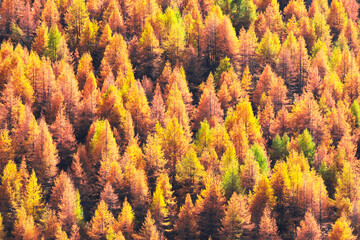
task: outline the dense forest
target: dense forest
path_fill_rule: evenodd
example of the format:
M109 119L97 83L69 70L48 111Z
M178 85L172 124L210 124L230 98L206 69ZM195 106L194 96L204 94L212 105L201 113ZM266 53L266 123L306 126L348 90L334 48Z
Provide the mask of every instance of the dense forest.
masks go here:
M308 2L301 0L280 1L272 0L1 0L0 10L0 239L31 240L50 239L139 240L177 239L191 240L278 239L347 240L360 238L360 96L360 39L359 4L354 0L315 0Z

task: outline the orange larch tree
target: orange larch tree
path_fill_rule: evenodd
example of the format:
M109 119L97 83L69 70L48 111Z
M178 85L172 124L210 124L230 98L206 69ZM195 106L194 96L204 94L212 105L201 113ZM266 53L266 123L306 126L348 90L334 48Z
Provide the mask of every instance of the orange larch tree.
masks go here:
M218 122L220 125L223 121L223 116L224 114L222 110L218 99L215 92L214 84L214 80L212 74L210 74L206 82L206 84L202 95L200 99L199 105L195 115L195 128L199 128L201 122L205 119L210 123L210 126L215 126Z
M195 210L197 215L197 222L198 228L200 232L200 239L206 239L210 237L214 239L219 239L220 235L221 220L225 215L225 209L224 205L226 201L222 193L220 186L213 182L209 182L206 187L201 193L201 194L196 202Z
M176 222L174 228L176 235L176 239L196 239L199 233L197 229L198 227L196 221L195 209L190 196L188 193L184 204L180 209L179 216L178 214L179 218Z

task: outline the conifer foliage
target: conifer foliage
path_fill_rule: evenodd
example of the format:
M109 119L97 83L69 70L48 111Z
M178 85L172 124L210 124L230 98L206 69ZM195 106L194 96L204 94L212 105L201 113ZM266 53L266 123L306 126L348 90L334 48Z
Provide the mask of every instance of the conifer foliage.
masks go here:
M359 5L355 0L52 0L0 0L0 239L52 240L178 239L201 240L216 239L360 239L360 189L358 185L360 170L360 64Z

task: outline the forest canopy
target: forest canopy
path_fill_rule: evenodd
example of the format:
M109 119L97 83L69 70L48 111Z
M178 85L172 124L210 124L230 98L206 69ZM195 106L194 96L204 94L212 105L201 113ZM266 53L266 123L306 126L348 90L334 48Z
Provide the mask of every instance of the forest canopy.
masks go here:
M346 240L360 237L360 101L360 36L359 5L356 0L289 0L1 0L0 8L0 239L31 240L81 240L143 240L186 239L190 240L275 239L315 239Z

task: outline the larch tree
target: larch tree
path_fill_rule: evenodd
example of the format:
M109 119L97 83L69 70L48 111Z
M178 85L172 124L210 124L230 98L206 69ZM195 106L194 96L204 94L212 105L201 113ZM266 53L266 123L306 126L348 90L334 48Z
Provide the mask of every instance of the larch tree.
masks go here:
M56 25L53 25L49 30L48 38L48 42L47 47L44 53L45 56L49 58L50 58L51 61L56 61L61 59L61 55L60 53L61 49L61 45L64 41L64 37L63 36Z
M256 50L256 54L260 65L264 66L268 64L271 66L275 66L278 60L277 56L280 49L280 41L276 33L273 33L269 30L267 30L264 36L261 40Z
M14 70L12 74L12 78L10 80L7 84L8 85L12 85L15 94L20 97L21 101L25 104L30 105L34 102L34 96L33 98L34 91L32 86L23 69L25 69L24 64L24 62L19 59L18 62L17 70Z
M144 148L144 152L146 161L145 171L146 170L149 182L149 186L153 189L154 189L156 180L162 173L166 172L165 165L167 164L167 160L164 156L164 152L162 148L161 141L160 137L156 133L153 135L149 134L147 138L147 140L146 144Z
M347 18L344 6L343 7L342 1L332 1L331 3L329 12L328 17L328 22L331 29L332 34L333 34L337 37L340 33L344 26L347 20Z
M197 1L188 1L187 5L184 10L185 15L184 20L185 27L187 31L188 35L188 43L192 45L195 50L197 57L200 57L201 51L201 43L203 35L204 27L203 21L201 13L199 9L199 6Z
M111 0L108 2L107 8L104 10L103 15L103 23L104 25L108 23L112 31L117 33L121 33L123 34L125 29L124 22L120 7L117 1Z
M31 79L34 88L35 100L34 105L34 109L33 113L37 118L43 113L46 118L50 116L49 112L51 111L51 97L56 95L57 86L56 79L54 73L50 60L43 57L41 61L40 68L36 67L31 69L31 74L36 76Z
M143 76L140 82L142 87L144 90L146 96L148 100L148 101L152 100L153 97L154 85L151 79L145 76Z
M169 171L170 177L175 177L176 171L176 166L179 161L185 156L188 150L190 142L189 138L184 131L177 118L173 117L167 124L166 129L158 129L159 133L161 137L161 141L164 152L165 157L168 161L166 167Z
M32 46L33 51L35 51L38 55L42 56L44 53L47 47L48 41L48 28L45 23L43 23L37 27L35 33L35 37Z
M127 109L130 113L133 120L134 127L135 131L135 134L138 134L141 140L145 142L147 134L152 128L153 123L151 117L151 111L143 88L140 83L137 81L131 83L128 92L127 101L125 105Z
M151 103L151 115L152 119L156 120L162 126L164 126L165 122L164 123L165 117L165 106L163 96L159 84L156 84L156 87L154 92L154 96Z
M95 213L90 222L90 226L88 230L88 234L91 239L103 239L105 238L110 227L112 227L115 221L116 221L112 214L108 209L108 207L106 203L102 200L101 200L95 212Z
M274 207L274 211L278 214L278 221L279 227L282 227L287 225L288 219L287 215L288 213L288 203L290 196L291 193L290 188L291 187L290 182L290 177L288 171L288 167L286 163L282 161L277 161L273 169L274 172L271 181L272 188L274 189L274 195L276 198L276 203Z
M21 205L21 201L20 192L21 182L18 176L18 173L16 165L13 161L9 161L7 165L5 167L3 173L2 181L3 189L4 199L7 204L7 206L9 206L4 213L5 213L6 218L4 223L6 227L12 225L17 216L16 214L17 208L18 210Z
M27 186L28 186L30 181L30 177L31 177L27 169L26 160L26 158L24 157L21 162L20 167L18 172L18 176L20 181L20 194L24 196L25 195L26 195L27 190Z
M343 164L342 172L338 174L340 175L339 176L337 180L337 183L335 195L335 206L337 207L337 211L338 215L341 215L342 213L346 214L350 214L351 210L351 202L355 201L358 198L359 192L356 186L356 176L351 163L347 162Z
M106 120L104 121L98 120L94 122L90 128L87 138L87 150L91 157L92 161L92 165L96 170L99 166L100 162L103 156L107 156L114 161L118 161L119 157L118 147L112 131L108 121Z
M310 67L310 63L309 56L307 52L306 43L304 37L300 37L298 41L299 45L298 58L296 59L297 61L297 76L297 85L299 89L303 89L306 85L308 82Z
M112 227L110 227L106 236L106 239L111 240L125 240L125 238L121 231L115 232Z
M54 0L47 0L44 7L42 11L41 17L41 21L45 23L49 28L59 25L60 17L58 6L56 4Z
M221 21L223 17L220 7L216 6L214 6L208 16L206 17L205 22L204 34L202 46L201 48L203 52L206 66L211 70L215 70L219 63L221 59L221 57L219 53L218 54L219 49L218 48L219 44L218 39L220 34L220 30L219 26Z
M205 120L200 123L200 127L196 135L196 137L194 141L195 148L198 153L201 154L208 148L211 148L213 143L214 138L213 137L213 130L210 126L207 120Z
M342 33L344 34L348 42L348 47L349 45L350 49L354 50L355 53L358 53L359 50L357 44L359 43L359 39L357 33L358 33L358 29L357 29L354 21L349 19L346 24L344 28Z
M57 166L59 162L58 153L55 143L54 143L50 132L48 126L43 118L41 118L39 124L39 134L36 138L34 144L34 156L28 160L31 167L36 170L39 181L43 186L47 186L44 191L48 194L48 189L51 185L58 171Z
M134 64L136 68L137 76L141 76L145 75L149 77L154 80L160 75L161 60L161 56L163 51L160 46L159 41L155 35L154 30L149 21L144 25L144 30L138 43L138 48L139 54L138 59L138 63Z
M179 239L189 240L193 239L197 239L197 238L199 234L197 225L196 221L195 208L192 201L190 194L187 194L186 197L184 205L181 207L179 213L178 217L179 217L175 224L174 229L176 236L175 238L181 240Z
M242 86L242 84L239 78L232 67L227 71L222 73L221 75L219 85L220 83L220 88L217 93L217 95L221 104L221 106L224 110L225 113L230 107L234 109L235 109L237 105L241 98L246 98L247 96L245 90Z
M89 20L90 19L86 20L80 36L79 47L80 53L93 52L97 52L95 51L98 45L97 41L99 28L97 21Z
M223 195L220 187L214 182L208 182L206 187L201 193L201 194L196 202L196 207L197 220L198 228L200 232L200 239L207 239L210 237L213 239L219 239L220 237L221 220L225 215L225 207L224 205L226 201Z
M256 161L258 162L261 172L266 174L269 170L269 163L266 151L265 150L263 147L256 143L251 146L250 150L253 154L254 156Z
M4 90L3 95L1 98L1 104L0 106L2 111L0 115L3 122L1 128L6 128L9 132L14 127L14 123L16 119L16 112L20 110L22 105L21 102L20 97L16 96L12 83L10 82L9 84L5 85L6 87Z
M71 184L66 184L61 197L61 200L58 206L59 210L58 215L59 222L61 225L63 231L70 235L74 229L83 224L83 210L80 201L80 195L71 182Z
M178 61L182 61L183 53L185 49L185 45L186 33L184 24L182 18L176 17L174 18L176 19L169 27L169 31L168 29L167 35L163 43L164 53L167 59L173 64L174 64ZM173 9L169 8L165 11L170 15L174 15L175 17L177 13L173 10Z
M93 188L95 197L100 194L100 193L107 183L110 183L117 190L114 190L118 193L122 192L123 188L124 188L123 183L123 177L124 177L121 169L120 164L118 161L113 159L109 156L103 155L101 160L99 169L97 173L98 176L97 181L97 188Z
M122 206L120 214L118 216L117 225L114 229L123 233L126 238L127 239L131 238L134 232L135 222L135 216L132 208L126 198L125 199Z
M285 109L280 111L278 115L279 119L275 119L274 130L276 129L280 130L279 134L290 131L289 126L293 129L297 129L298 132L305 131L303 130L308 129L312 136L315 143L317 144L324 140L328 138L329 130L329 126L325 126L325 120L320 111L321 111L320 107L310 94L306 93L299 97L294 103L291 115L289 115ZM282 112L282 116L280 116L280 112ZM336 115L335 111L332 113ZM287 127L286 124L290 124ZM339 139L335 139L336 141Z
M318 40L313 48L313 57L311 66L313 67L317 67L318 69L319 75L323 78L328 74L330 70L329 67L329 62L327 52L326 43L321 41L322 40Z
M37 23L39 23L41 15L41 12L44 6L46 1L44 0L34 0L32 5L33 9L34 21Z
M55 235L56 239L61 240L67 240L69 239L67 233L61 229L61 227L58 223L56 226L56 230Z
M119 34L115 33L111 38L105 50L104 57L101 62L101 68L102 70L105 65L106 61L109 65L115 78L117 77L119 73L124 75L130 70L132 70L131 62L130 61L127 46L125 41L121 34ZM101 80L104 81L104 79Z
M87 174L86 174L83 166L84 156L83 157L84 151L84 147L79 147L77 151L74 155L70 170L71 177L74 183L74 186L78 188L83 201L84 203L84 200L88 200L88 193L86 186L88 184L89 180Z
M184 103L186 107L187 114L190 116L192 115L194 106L192 104L193 99L192 98L192 94L189 89L185 71L183 67L181 66L176 65L171 73L168 77L167 82L168 83L164 91L164 99L167 99L170 91L174 84L176 83L181 93ZM167 74L161 77L164 79L161 81L166 81L168 69L164 69L164 70L163 74Z
M26 210L26 214L33 217L33 219L37 222L39 221L44 209L44 203L42 197L42 191L41 187L38 183L35 172L33 170L27 186L26 187L26 195L24 198L24 206Z
M66 115L63 108L61 108L58 113L55 122L50 126L50 130L54 141L58 150L58 154L60 159L60 164L62 168L64 168L71 165L72 160L72 156L76 150L76 141L73 128Z
M296 81L296 76L297 72L296 69L297 63L297 59L299 55L299 44L293 32L290 32L287 37L280 50L278 54L279 60L277 66L277 72L284 80L287 84L293 93L294 92L301 92L301 89L296 89L297 86Z
M93 60L90 54L90 53L87 52L82 55L79 61L78 66L76 73L76 78L78 81L79 89L82 90L83 90L85 84L90 73L94 71L93 62Z
M95 0L90 0L88 1L87 2L87 8L89 12L89 16L95 19L99 20L102 13L104 9L106 2L102 0L97 1Z
M29 106L20 105L18 110L19 116L24 116L20 118L19 117L12 131L12 145L15 151L15 159L20 159L24 156L30 160L34 153L35 147L34 143L39 133L39 130L37 122Z
M202 185L205 174L204 168L201 164L194 150L190 149L184 158L177 164L176 169L176 181L181 185L182 191L181 189L182 195L188 193L194 196L194 195L199 193L199 190Z
M307 11L306 6L304 1L294 0L292 1L290 1L286 7L284 9L285 20L287 20L294 16L297 18L295 19L300 19L305 16L307 15Z
M109 24L106 24L99 39L98 46L99 50L101 55L103 55L107 45L108 45L112 38L112 32L110 27Z
M233 111L235 112L229 113L229 111L225 122L225 126L226 128L229 132L236 129L235 127L238 123L238 125L243 125L245 129L246 135L250 144L259 143L257 144L262 144L263 141L261 128L258 122L258 120L254 115L250 102L246 99L242 99L237 106L236 110Z
M23 4L25 4L23 2L18 0L14 1L10 0L6 0L1 3L1 5L0 12L2 17L0 23L6 33L10 33L11 32L11 28L14 23L15 25L17 21L20 18L22 9L20 8L24 8Z
M342 0L342 3L349 18L349 20L357 20L358 18L359 4L357 2L350 0Z
M252 214L252 220L255 224L259 225L266 205L269 204L267 205L273 206L274 202L275 202L274 191L271 186L269 180L264 174L258 182L254 189L254 193L250 195L250 211Z
M273 121L275 117L274 105L269 96L263 94L260 103L258 115L259 117L259 124L261 125L263 133L264 139L268 142L270 138L270 130L271 124ZM273 93L273 95L276 95L280 92L276 92L277 89L272 88L271 90ZM286 86L283 86L285 89L286 90Z
M329 232L328 237L329 240L338 240L342 239L353 240L357 238L352 233L353 231L351 227L350 228L350 223L346 216L341 216L343 217L338 218L334 225L333 224L333 229Z
M25 239L34 240L39 239L40 235L39 229L36 225L32 216L28 216L24 207L20 207L17 211L17 217L14 224L13 235L15 240Z
M215 4L214 1L210 0L200 0L199 3L201 11L203 15L208 15L212 8Z
M321 238L321 232L320 227L316 220L311 212L312 211L307 211L305 215L305 219L300 222L300 227L297 228L297 239L307 239L320 240Z
M263 216L261 217L261 221L259 227L259 236L261 239L272 240L279 240L281 239L278 234L278 227L277 227L275 219L272 217L271 216L271 211L269 207L270 206L266 206L264 210Z
M114 192L119 198L124 191L125 186L124 185L124 176L121 167L120 163L119 163L115 161L111 163L107 179L105 179L102 177L103 178L99 180L104 180L105 183L106 181L106 180L110 183L114 190Z
M241 88L246 92L249 94L251 91L253 87L252 76L250 72L249 66L247 64L244 70L241 81Z
M166 204L162 189L160 185L157 185L155 190L153 194L152 202L150 206L150 209L152 213L152 215L155 221L155 223L159 230L163 231L164 233L169 226L169 224L168 211L166 207Z
M36 27L33 15L34 14L32 9L30 8L32 7L30 1L26 1L25 5L24 12L23 16L21 16L19 27L20 25L20 27L26 35L26 42L28 42L34 34L35 28Z
M89 103L96 106L88 106L91 107L96 107L96 114L90 115L93 119L97 116L104 118L106 118L111 126L115 127L120 138L117 142L122 149L134 135L134 131L132 119L131 114L125 109L123 100L120 94L119 90L112 85L110 85L106 92L102 96L100 100L96 102L96 99L90 98L88 99ZM91 119L87 120L90 121Z
M68 37L73 41L68 41L70 44L70 48L73 49L73 48L78 46L80 39L81 33L85 24L86 21L88 21L89 15L87 10L85 1L83 0L74 0L69 7L68 6L67 12L65 15L65 21L67 25L67 29Z
M276 81L277 77L275 73L272 70L270 65L266 65L256 85L256 87L254 91L252 96L252 100L256 106L259 106L262 96L263 93L268 94L271 88L270 88L273 84L274 81Z
M261 175L260 174L260 168L259 164L256 160L254 154L250 151L249 151L244 161L244 164L240 166L240 171L241 185L245 191L246 192L252 191L254 187L260 179Z
M80 100L81 94L78 87L78 83L75 77L75 75L70 65L66 64L65 65L60 74L58 78L58 81L62 83L59 87L61 92L63 96L63 101L65 109L65 113L66 113L69 120L72 124L74 124L77 117L77 114L78 110L77 110Z
M247 31L243 28L239 30L239 52L238 61L241 67L243 68L247 66L252 70L257 64L256 58L256 54L255 54L257 47L258 43L258 39L255 33L254 28L252 25Z
M155 220L153 219L150 211L148 211L146 215L145 219L139 233L134 236L134 239L139 240L151 240L160 239L160 233L157 228L155 224Z
M267 6L265 11L260 13L257 18L255 22L255 30L258 36L263 38L267 31L270 31L280 36L284 30L284 25L279 7L279 4L275 1L271 1L271 3Z
M240 162L244 162L249 146L250 148L249 141L248 136L247 136L245 127L242 121L239 123L235 123L232 129L229 133L230 139L232 141L234 149L236 150L236 154L237 156L240 160Z
M76 121L74 125L75 131L75 135L80 139L84 139L93 121L95 120L97 111L97 105L100 94L97 85L95 77L93 73L90 73L87 78L85 83L83 93L82 91L83 96L80 102L79 111Z
M239 48L238 39L236 35L236 32L232 24L230 17L225 15L222 19L219 25L218 47L219 53L219 58L223 58L227 56L234 62L237 57L239 52Z
M105 186L103 190L100 195L100 199L104 201L108 206L110 211L112 212L114 216L117 216L119 214L120 206L119 200L117 195L115 193L113 187L112 187L110 182L108 181Z
M315 144L313 141L312 137L307 129L305 129L303 133L298 137L298 144L300 145L300 149L308 160L310 165L313 165L314 160L315 148Z
M234 193L230 199L226 208L225 216L222 220L222 226L221 233L224 239L234 240L241 238L244 232L253 230L253 225L250 220L251 220L251 215L249 211L249 208L246 196L244 196L241 194Z
M170 183L170 179L168 175L169 174L163 173L157 178L157 186L158 186L162 189L164 198L166 203L166 207L168 212L169 220L170 223L166 230L167 234L171 234L173 231L173 225L174 225L177 218L178 211L177 206L177 200L174 193L172 184Z
M137 35L137 36L142 32L146 22L146 18L154 16L159 8L158 2L154 0L137 0L135 4L131 3L125 4L129 6L124 8L124 10L127 11L128 18L126 22L127 28L127 34L131 36ZM130 10L129 11L125 10L126 8Z
M138 169L145 169L145 165L146 165L145 161L145 157L141 148L138 140L137 137L135 138L130 139L128 146L126 148L123 156L128 164L132 164Z
M240 180L239 169L239 164L236 158L231 158L229 162L225 165L223 161L223 167L222 186L226 199L230 199L233 194L236 193L240 193L242 189Z
M143 218L146 214L146 210L149 205L149 190L146 175L144 170L140 169L136 169L134 165L130 163L125 166L125 183L127 187L129 192L127 196L137 218Z
M74 226L81 225L83 220L83 211L80 202L80 196L79 192L75 189L74 185L69 175L62 171L55 181L50 200L50 205L52 209L56 211L61 229L67 233L70 234Z
M14 160L14 148L12 143L12 139L8 130L6 129L1 129L0 132L0 172L2 172L4 168L9 161Z
M196 110L195 117L195 128L199 128L201 122L205 119L210 123L210 126L213 126L220 122L220 125L223 121L223 114L224 116L223 110L222 110L218 99L215 92L214 81L212 74L210 74L206 82L206 84L199 103L198 109Z

